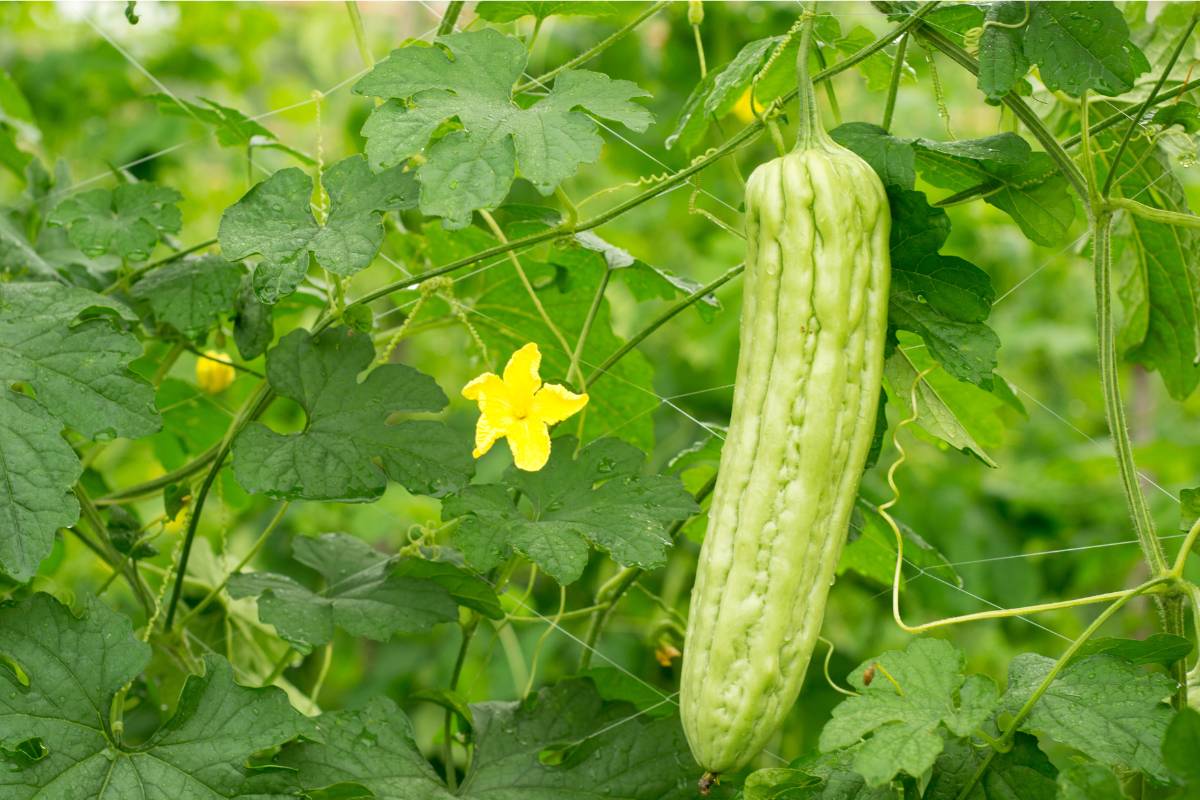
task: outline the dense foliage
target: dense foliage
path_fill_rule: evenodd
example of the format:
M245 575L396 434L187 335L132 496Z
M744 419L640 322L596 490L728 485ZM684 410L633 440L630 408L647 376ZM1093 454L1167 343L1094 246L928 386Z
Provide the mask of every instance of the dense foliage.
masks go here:
M0 772L3 798L375 798L394 800L742 797L746 798L1184 798L1200 794L1200 672L1196 652L1200 565L1187 559L1200 527L1200 224L1190 211L1200 119L1196 4L1125 2L861 3L505 2L392 4L8 3L0 5ZM871 165L886 189L892 229L884 386L867 466L801 700L752 763L703 787L676 709L688 600L729 414L737 358L746 176L793 141L800 28L810 12L817 46L807 56L829 135Z

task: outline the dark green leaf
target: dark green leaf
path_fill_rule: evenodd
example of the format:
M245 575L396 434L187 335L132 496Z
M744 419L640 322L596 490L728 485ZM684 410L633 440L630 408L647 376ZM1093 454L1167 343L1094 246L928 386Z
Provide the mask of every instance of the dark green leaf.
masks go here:
M234 338L239 352L244 360L252 360L266 352L274 337L274 324L272 307L261 302L254 290L253 279L248 276L242 279L235 301Z
M994 755L986 772L964 800L1053 800L1057 797L1056 768L1039 748L1036 738L1027 734L1017 733L1010 751ZM992 753L990 748L978 746L967 739L955 739L947 742L944 751L937 760L922 800L959 800L967 782L972 780L985 759Z
M311 205L313 179L296 167L280 170L251 190L223 214L219 230L220 247L227 258L239 260L254 254L263 256L254 273L255 288L263 303L273 303L294 291L308 270L310 254L320 266L338 275L350 276L370 265L378 252L384 237L382 221L384 211L414 207L416 200L416 188L413 176L399 167L373 174L360 154L338 161L323 174L322 184L332 203L324 225L314 217Z
M945 640L917 639L904 652L889 651L861 665L848 678L860 694L837 705L819 740L822 752L857 746L852 765L871 787L882 786L901 772L917 778L930 768L943 749L946 732L959 737L968 735L991 716L998 700L996 686L989 678L979 675L964 676L965 657ZM863 671L875 664L875 679L868 685L863 682Z
M1160 633L1154 634L1143 640L1108 637L1095 638L1088 641L1076 652L1073 662L1088 656L1105 653L1137 665L1163 664L1168 665L1188 656L1192 650L1192 643L1184 637Z
M1083 762L1072 765L1058 775L1059 796L1062 800L1124 800L1125 796L1116 775L1109 769L1099 764Z
M526 109L513 104L512 85L522 76L527 58L525 45L492 29L439 36L435 47L411 45L394 51L353 87L355 92L388 100L373 111L362 131L367 140L366 153L374 169L396 166L423 152L424 162L417 171L422 212L443 217L448 228L467 226L474 210L495 208L507 195L517 170L543 194L549 194L582 164L596 160L603 142L589 113L641 131L650 125L653 115L631 100L648 95L631 82L611 79L601 73L579 70L561 72L549 94ZM463 126L431 142L444 121L455 117Z
M673 716L677 711L674 704L665 700L660 692L623 670L612 667L592 667L580 673L578 677L590 679L601 697L606 701L618 701L630 703L640 712L651 718L661 718Z
M409 578L431 581L443 587L459 605L472 609L491 619L500 620L505 615L493 586L461 567L447 561L437 561L418 558L405 558L395 563L391 569L391 575L396 578Z
M955 378L990 390L999 341L994 332L982 322L990 312L994 291L987 275L965 260L936 253L950 230L943 210L930 208L923 193L894 189L889 191L893 219L891 235L893 282L889 303L889 326L921 335L932 356Z
M150 648L134 636L128 619L94 600L86 600L82 619L47 595L38 594L18 605L0 609L0 652L21 670L0 669L0 736L7 768L0 771L5 800L112 797L181 798L240 798L251 771L244 765L253 753L279 745L302 733L311 735L313 725L291 707L283 692L275 688L247 688L234 683L230 664L218 656L206 657L204 676L188 676L173 717L143 745L129 748L112 740L110 710L114 694L138 675L150 659ZM36 741L40 758L30 759L19 745Z
M312 591L288 576L270 573L242 573L231 577L228 589L233 598L257 596L260 620L276 627L278 634L303 654L332 640L335 627L342 628L353 636L385 641L397 632L412 633L428 631L437 623L457 621L457 607L449 592L438 582L410 574L391 574L390 559L360 540L342 533L328 533L317 537L298 537L293 540L293 558L324 576L324 589Z
M908 190L913 189L915 182L915 153L910 141L890 136L882 127L864 122L851 122L839 126L830 131L832 138L840 144L852 150L869 163L878 174L886 186L894 186Z
M274 391L301 404L309 416L303 432L280 435L257 421L246 427L233 444L234 471L240 484L248 491L281 498L356 501L371 501L383 494L388 476L417 493L440 494L465 484L474 470L466 437L433 420L412 420L386 425L389 416L399 412L438 411L446 405L446 397L431 377L404 365L387 364L376 367L360 382L358 376L372 364L375 352L368 337L346 328L329 328L314 337L302 328L289 333L267 354L267 374Z
M1126 317L1118 336L1119 346L1126 350L1126 357L1160 373L1170 395L1178 400L1188 397L1200 382L1200 332L1200 237L1194 229L1155 222L1133 215L1128 220L1131 247L1126 247L1122 263L1113 265L1127 272L1118 289ZM1183 213L1190 212L1183 186L1173 173L1168 156L1157 144L1147 144L1141 136L1132 139L1116 185L1125 196L1156 207ZM1112 143L1116 134L1100 138L1101 143Z
M0 380L7 384L24 381L32 387L40 404L69 426L90 438L139 437L154 432L161 424L153 402L153 387L127 370L130 362L142 355L142 347L135 337L117 328L113 315L130 322L136 319L126 306L86 290L50 283L0 283Z
M1039 65L1042 82L1052 91L1061 90L1076 98L1088 89L1107 96L1116 96L1133 88L1135 78L1147 69L1145 58L1130 40L1128 26L1119 9L1109 0L1084 0L1070 3L1030 3L1030 20L1024 32L1024 54L1030 61Z
M279 142L274 133L236 109L222 105L208 98L200 97L200 104L162 94L154 94L146 98L156 102L160 113L199 121L213 128L218 143L225 147L272 149L287 153L308 166L316 164L310 157Z
M153 271L135 285L132 292L134 297L148 302L157 320L171 326L188 337L196 337L216 324L221 314L230 311L241 284L243 269L240 264L230 262L218 256L209 255L193 260L183 260Z
M590 443L575 456L576 440L572 437L555 438L549 463L538 473L509 468L502 484L475 484L444 500L443 519L463 518L452 536L470 564L479 570L490 569L503 561L513 548L526 556L562 585L578 580L588 560L589 544L605 551L618 563L650 569L663 565L670 541L665 532L670 523L695 513L697 506L675 477L640 475L646 455L635 447L615 439L603 439ZM518 507L514 489L527 504Z
M1171 721L1163 740L1162 753L1164 763L1185 785L1186 797L1193 798L1200 797L1200 761L1196 758L1200 750L1200 712L1192 708L1184 708L1179 711Z
M695 796L695 783L701 772L692 759L677 717L654 719L639 714L627 703L604 703L589 680L571 680L543 690L524 702L489 702L473 706L476 735L476 752L461 787L460 795L473 800L588 800L601 797L616 800L692 800Z
M405 714L388 697L376 696L362 710L327 713L316 720L317 735L312 740L295 743L284 749L275 761L296 770L296 783L307 792L343 784L356 784L374 793L349 797L369 796L386 800L452 800L455 796L448 791L417 749L411 724Z
M1070 663L1053 681L1021 725L1022 730L1048 737L1079 750L1102 764L1143 771L1159 780L1166 780L1167 772L1160 755L1164 735L1173 713L1163 701L1173 689L1173 681L1159 673L1148 673L1113 655L1099 654ZM1054 659L1026 652L1014 658L1009 667L1009 685L1003 701L1003 709L1013 713L1020 708L1054 665Z
M979 66L978 85L990 101L998 101L1012 89L1029 71L1030 64L1025 55L1024 40L1025 29L1024 23L1032 5L1024 0L1003 0L987 6L986 21L994 24L985 26L979 44Z
M61 435L62 424L29 397L0 386L0 570L19 581L28 580L51 550L56 529L74 524L79 514L78 502L71 490L82 471L77 455Z
M1152 122L1165 128L1178 124L1187 134L1193 134L1200 130L1200 107L1188 102L1180 102L1168 105L1158 109L1153 115Z
M163 233L177 233L181 225L181 214L176 204L183 196L172 188L144 182L120 185L115 190L96 189L73 196L59 204L49 216L49 223L67 228L70 241L87 256L94 257L109 253L134 261L146 261Z
M313 741L288 745L276 761L297 770L296 781L307 792L342 785L349 791L354 784L365 788L381 800L520 800L692 800L700 770L693 763L677 717L653 719L625 703L605 703L588 680L571 680L543 690L523 702L489 702L471 706L475 747L471 765L456 794L450 794L417 750L410 721L389 699L376 697L365 709L323 715L317 722L319 732Z

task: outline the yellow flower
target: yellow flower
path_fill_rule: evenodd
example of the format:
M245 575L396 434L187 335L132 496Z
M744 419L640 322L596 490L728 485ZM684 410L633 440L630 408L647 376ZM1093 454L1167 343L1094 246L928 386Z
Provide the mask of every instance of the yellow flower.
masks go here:
M505 367L503 378L492 373L486 373L469 382L462 390L463 397L477 402L481 413L476 428L476 446L473 453L475 459L483 456L499 438L507 438L515 464L520 470L539 471L547 462L550 452L549 426L564 420L581 410L588 402L587 394L576 394L557 384L543 384L539 374L541 355L536 343L529 343L514 353Z
M210 350L205 353L205 357L199 358L196 364L196 376L197 382L201 389L209 394L218 394L226 389L233 383L235 376L235 369L227 363L229 359L225 353L214 350Z
M731 110L735 117L744 124L748 124L757 118L754 107L752 103L752 91L748 87L735 103Z

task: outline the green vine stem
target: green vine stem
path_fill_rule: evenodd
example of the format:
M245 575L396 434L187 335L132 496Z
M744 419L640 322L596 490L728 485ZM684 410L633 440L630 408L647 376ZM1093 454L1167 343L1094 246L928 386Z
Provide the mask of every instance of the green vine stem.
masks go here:
M589 389L621 359L664 324L699 300L708 295L744 271L745 264L738 264L707 284L697 289L668 308L629 339L590 374L585 383L585 389Z
M1117 197L1106 199L1105 204L1109 210L1125 210L1135 215L1151 221L1168 225L1192 228L1200 228L1200 216L1171 211L1150 206L1131 199Z
M191 461L177 469L158 477L109 494L95 500L96 505L101 507L136 500L155 494L170 485L184 480L201 471L215 458L220 450L220 443L214 445Z
M218 243L217 239L213 238L177 251L169 255L146 264L126 274L121 280L102 290L101 294L108 295L119 290L130 286L150 271L174 262L200 250L210 247Z
M816 100L814 82L810 76L809 63L811 50L814 49L815 0L808 0L803 7L804 22L796 57L797 93L799 110L795 150L804 150L829 144L830 140L821 122L819 108Z
M478 628L480 617L478 613L472 612L467 621L461 625L462 637L449 684L449 691L456 691L463 670L470 645ZM447 708L444 715L442 753L445 769L445 778L447 785L452 792L457 789L457 776L453 754L453 712Z
M661 9L669 5L669 0L659 0L648 7L640 14L628 23L600 42L572 59L545 73L515 87L514 94L528 91L533 88L541 87L563 71L573 69L589 61L622 39Z
M230 579L248 565L261 550L272 533L281 521L289 507L290 502L284 501L258 538L240 561L233 568L218 585L214 586L201 601L188 611L180 620L180 628L185 628L190 621L213 601L227 585Z
M154 605L147 588L131 562L120 557L113 547L105 524L100 516L97 508L82 485L77 484L74 489L74 493L79 503L81 514L91 528L98 542L94 542L80 532L76 531L78 537L116 572L120 572L132 589L135 596L149 617L154 613Z
M889 131L892 123L900 82L902 77L909 34L905 34L898 42L882 119L881 126L885 131Z
M358 50L366 68L371 69L374 65L374 60L366 41L365 29L360 11L356 0L345 0L345 4L352 28Z
M226 433L215 456L212 464L190 509L189 522L185 537L179 565L164 624L164 631L170 631L179 602L192 546L205 502L212 486L231 448L233 441L244 426L263 412L273 397L273 392L265 382L259 385L242 406Z
M452 0L447 6L442 17L436 33L437 36L444 36L449 34L454 31L456 24L465 4L465 0Z

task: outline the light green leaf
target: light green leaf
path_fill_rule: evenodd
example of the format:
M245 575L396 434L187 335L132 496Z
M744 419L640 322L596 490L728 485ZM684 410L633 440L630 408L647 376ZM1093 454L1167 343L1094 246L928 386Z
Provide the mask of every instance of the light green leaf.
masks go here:
M893 583L896 560L896 546L895 535L869 501L859 497L856 501L855 512L852 518L850 536L839 561L838 576L850 570L885 587L890 587ZM944 555L909 527L897 522L904 540L904 555L906 562L942 580L961 585L962 579L949 563ZM899 589L903 592L907 585L902 582Z
M221 315L231 310L242 280L243 266L209 254L197 259L180 261L153 271L135 285L132 291L133 296L148 303L158 321L171 326L186 336L193 338L207 331L217 323Z
M49 223L67 228L70 242L91 258L110 253L132 261L147 260L162 234L179 232L181 224L181 214L176 204L183 196L173 188L145 182L119 185L115 190L96 189L70 197L58 205L48 217Z
M22 381L31 385L39 403L67 425L90 438L121 436L136 438L158 430L160 422L153 400L153 387L127 370L130 362L143 354L140 342L114 324L113 313L126 321L137 320L129 309L116 302L87 290L50 283L0 283L0 379L7 384Z
M899 786L887 785L872 788L866 785L863 778L851 768L853 751L836 751L838 752L802 757L794 760L786 767L757 770L748 777L744 788L745 800L901 800L905 795Z
M476 15L493 23L511 22L525 16L533 16L539 21L554 15L565 16L586 16L597 17L614 15L620 11L620 4L601 0L493 0L476 4Z
M563 586L578 579L587 563L589 544L605 551L620 564L652 569L664 564L670 541L665 531L671 522L689 517L698 507L676 478L641 475L645 455L635 447L615 439L600 439L585 446L575 458L576 440L572 437L555 438L548 465L536 473L510 467L500 484L472 484L443 502L443 519L462 518L452 538L472 566L483 571L500 564L514 548L538 565ZM524 501L519 507L515 502L515 490Z
M1090 0L1082 3L1030 3L1030 19L1024 31L1024 54L1030 61L1039 65L1042 82L1052 91L1061 90L1076 98L1089 89L1103 95L1115 96L1130 90L1137 76L1149 68L1144 56L1130 40L1128 26L1119 9L1109 0Z
M1173 713L1163 701L1173 689L1173 681L1163 674L1147 673L1125 661L1110 655L1099 654L1071 663L1057 676L1021 725L1022 730L1048 737L1079 750L1101 764L1143 771L1159 780L1167 780L1168 773L1160 755L1165 732ZM1054 659L1026 652L1014 658L1009 667L1009 685L1003 701L1004 710L1015 713L1054 666Z
M34 277L39 278L52 277L56 275L54 268L41 257L29 242L24 233L5 216L0 213L0 277L7 281L15 281Z
M355 92L388 100L373 111L362 130L367 139L366 154L375 170L395 166L420 153L425 158L416 175L421 185L420 206L424 213L443 217L447 227L465 227L476 209L495 209L507 195L519 164L520 174L546 196L581 165L596 160L603 142L589 114L619 122L636 131L646 130L653 117L631 99L648 95L633 83L582 70L560 72L550 93L526 109L514 104L512 86L522 76L528 56L524 44L493 29L439 36L435 47L411 45L394 51L353 87ZM445 120L457 118L462 128L433 139Z
M1187 532L1200 518L1200 487L1196 488L1186 488L1180 491L1180 529Z
M441 410L447 399L432 378L404 365L387 364L374 368L360 383L359 375L373 363L374 351L368 336L338 326L313 336L301 328L286 335L267 355L267 376L274 391L300 404L309 416L303 432L280 435L261 423L252 423L233 441L234 471L239 483L249 492L289 499L371 501L382 495L389 477L416 493L439 494L462 486L474 471L467 437L431 420L410 420L386 425L391 414Z
M1014 416L1013 399L1006 395L1007 385L1002 379L995 381L991 393L954 379L943 370L935 369L917 381L919 373L935 365L928 350L921 347L914 336L901 332L896 350L886 359L884 371L885 385L893 404L907 417L911 412L911 395L913 387L917 386L917 430L973 455L989 466L997 466L987 451L1001 444L1010 421Z
M71 489L82 472L82 467L73 449L61 436L62 424L30 398L0 386L0 569L18 581L28 580L51 550L56 529L75 524L79 511L78 503Z
M332 640L335 627L343 629L353 636L385 641L395 634L425 632L436 624L457 621L457 607L449 592L437 582L416 577L393 575L389 568L391 559L358 539L342 533L329 533L316 537L296 537L292 543L294 559L319 573L324 579L324 588L314 592L288 576L261 572L236 574L229 580L229 594L236 599L257 595L260 620L274 626L279 635L304 654Z
M1057 770L1046 755L1039 749L1036 738L1019 732L1013 740L1012 749L1005 753L995 753L989 748L978 746L967 739L954 739L947 741L945 749L935 763L923 800L959 800L967 782L972 780L985 759L991 755L991 762L980 780L963 800L1056 800L1058 789L1055 781Z
M848 679L861 694L838 704L820 737L821 752L857 746L852 765L870 787L882 786L902 771L915 778L922 775L943 751L946 732L958 737L966 736L991 716L998 699L995 684L983 675L964 676L965 659L962 653L942 639L915 639L904 652L890 651L858 667ZM875 679L868 685L863 682L863 670L876 664ZM894 679L899 688L886 678L884 672Z
M674 129L664 142L669 150L677 145L690 154L703 139L714 118L719 119L729 113L745 91L749 89L754 78L773 51L785 37L775 36L752 41L743 46L731 62L717 69L711 70L694 88L680 112ZM762 107L769 101L756 92L756 101Z
M136 797L151 800L240 798L251 772L245 765L252 754L313 731L310 723L290 706L283 692L275 688L247 688L234 683L230 664L218 656L206 657L204 676L188 676L173 717L138 748L112 741L110 711L114 694L138 675L150 659L150 648L133 635L129 620L93 599L85 601L85 615L80 619L48 595L38 594L19 604L0 609L0 652L20 670L0 669L0 735L7 769L0 770L0 782L6 800L38 800L52 798ZM29 758L30 750L41 753L40 759Z
M258 253L262 258L254 273L255 288L262 302L271 304L294 291L308 270L310 254L323 269L347 277L371 265L385 237L382 222L384 211L414 207L417 198L413 175L398 167L373 174L360 154L338 161L323 174L322 184L331 202L327 221L322 225L314 218L311 202L314 186L311 178L297 167L280 170L253 188L223 214L218 234L223 254L236 261Z

